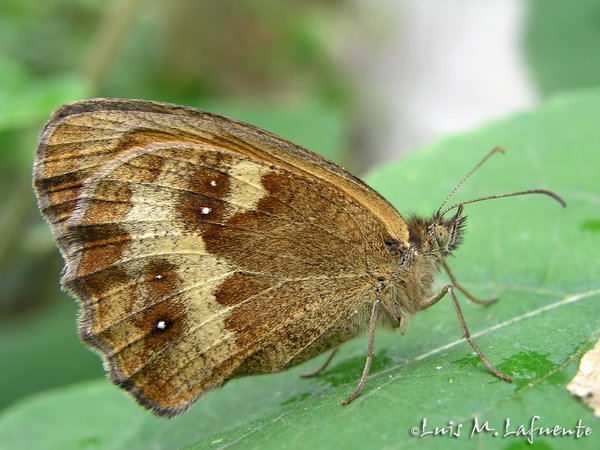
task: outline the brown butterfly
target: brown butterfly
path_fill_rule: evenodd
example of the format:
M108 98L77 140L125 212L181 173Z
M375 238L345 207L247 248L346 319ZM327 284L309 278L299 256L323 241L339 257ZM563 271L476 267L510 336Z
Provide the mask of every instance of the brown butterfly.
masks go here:
M367 330L369 337L367 359L360 383L343 404L356 399L366 382L372 358L376 323L405 329L411 316L450 294L466 339L492 373L507 382L511 379L493 366L470 338L452 286L482 304L459 285L444 260L460 242L466 217L461 214L465 204L490 198L536 193L549 195L564 205L562 198L546 190L529 190L457 203L425 219L417 217L405 221L390 204L367 185L332 162L275 135L240 122L190 108L147 101L95 99L60 106L43 129L34 165L34 183L40 207L66 263L61 284L81 302L80 338L100 354L113 382L129 392L138 402L158 414L171 417L189 408L203 393L239 376L282 371L333 348ZM431 292L433 276L442 266L453 281L436 294Z

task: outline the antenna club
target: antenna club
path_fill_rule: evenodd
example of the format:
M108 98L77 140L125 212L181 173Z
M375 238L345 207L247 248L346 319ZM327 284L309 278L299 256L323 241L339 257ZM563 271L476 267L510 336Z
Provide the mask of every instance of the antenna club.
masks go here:
M545 194L551 197L557 201L562 207L566 207L567 205L565 200L557 194L551 191L547 190L540 190L539 194L540 193Z

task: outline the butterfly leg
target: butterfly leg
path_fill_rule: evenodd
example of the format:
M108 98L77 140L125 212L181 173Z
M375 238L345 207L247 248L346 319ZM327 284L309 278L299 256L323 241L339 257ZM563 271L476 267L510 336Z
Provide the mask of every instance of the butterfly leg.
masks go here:
M381 301L378 297L374 302L371 314L369 330L368 349L365 365L360 379L358 384L351 395L342 402L343 407L344 406L352 402L359 396L365 385L369 374L370 368L374 353L374 340L377 323L378 310L381 305Z
M300 377L303 378L310 378L318 375L324 371L329 365L338 351L340 347L337 347L333 349L333 350L329 355L322 365L316 369L310 372L301 374Z
M471 301L477 304L486 305L490 304L496 301L497 299L496 297L492 297L487 299L480 299L476 297L469 292L464 288L461 285L457 280L454 275L445 261L442 261L442 264L451 281L452 285L457 289Z
M508 382L512 382L512 378L505 374L495 367L483 353L477 345L472 339L464 317L453 288L451 285L446 285L440 292L423 302L421 306L421 310L425 309L433 305L443 298L448 293L449 293L453 303L454 308L459 320L464 337L479 357L480 359L492 374L501 379Z

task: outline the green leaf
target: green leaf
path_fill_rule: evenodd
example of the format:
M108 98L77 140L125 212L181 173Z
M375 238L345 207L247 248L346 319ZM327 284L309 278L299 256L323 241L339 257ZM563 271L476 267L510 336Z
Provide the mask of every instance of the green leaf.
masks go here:
M362 369L367 344L364 337L346 344L324 375L308 380L300 380L297 375L318 365L323 357L282 374L238 379L207 395L187 413L170 421L154 417L105 380L40 394L20 402L0 416L0 448L224 448L444 448L524 448L526 437L502 436L507 417L513 432L519 424L528 428L533 416L540 416L541 426L574 428L579 420L594 430L591 436L578 438L532 435L537 448L599 448L598 420L577 400L567 393L565 383L575 374L579 357L600 335L600 260L598 256L600 187L598 180L600 129L600 91L588 91L551 101L536 111L520 114L467 134L448 138L373 173L367 179L403 213L428 214L435 210L457 181L492 147L502 144L508 154L491 158L456 194L454 200L531 188L550 188L563 196L569 205L564 209L547 197L535 196L495 200L464 207L469 217L465 241L450 263L460 281L477 296L497 295L501 300L486 308L461 299L463 310L476 342L494 363L514 377L514 384L502 383L487 372L464 341L451 304L447 299L414 318L406 334L378 331L374 366L363 394L346 408L338 403L353 390ZM421 426L424 417L428 428L462 425L460 437L437 436L411 437L410 429ZM499 436L484 432L470 436L474 418L498 430ZM447 280L440 276L435 286L441 287Z
M600 86L600 16L600 0L581 0L570 2L559 0L528 0L526 20L524 22L524 48L530 70L542 93L546 95L568 89Z

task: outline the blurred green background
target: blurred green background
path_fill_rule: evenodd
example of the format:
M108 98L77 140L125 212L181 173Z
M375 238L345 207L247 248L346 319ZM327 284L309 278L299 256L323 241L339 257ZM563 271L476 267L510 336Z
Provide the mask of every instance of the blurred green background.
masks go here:
M332 0L240 0L235 2L182 0L165 2L145 0L102 1L98 0L2 0L0 8L0 410L35 392L105 375L97 357L77 341L75 322L77 309L74 301L59 291L58 281L62 263L49 234L49 230L38 214L31 186L31 166L38 132L54 108L65 102L95 96L155 99L194 106L241 119L283 135L346 166L360 174L373 159L362 154L365 111L359 107L366 90L349 71L354 66L343 63L344 43L339 41L351 34L353 20L376 32L382 19L387 27L402 29L402 20L397 24L367 3ZM538 99L567 90L600 85L600 0L565 2L558 0L534 0L519 2L523 17L515 32L522 60ZM381 45L392 36L374 32ZM350 41L346 50L357 50Z

